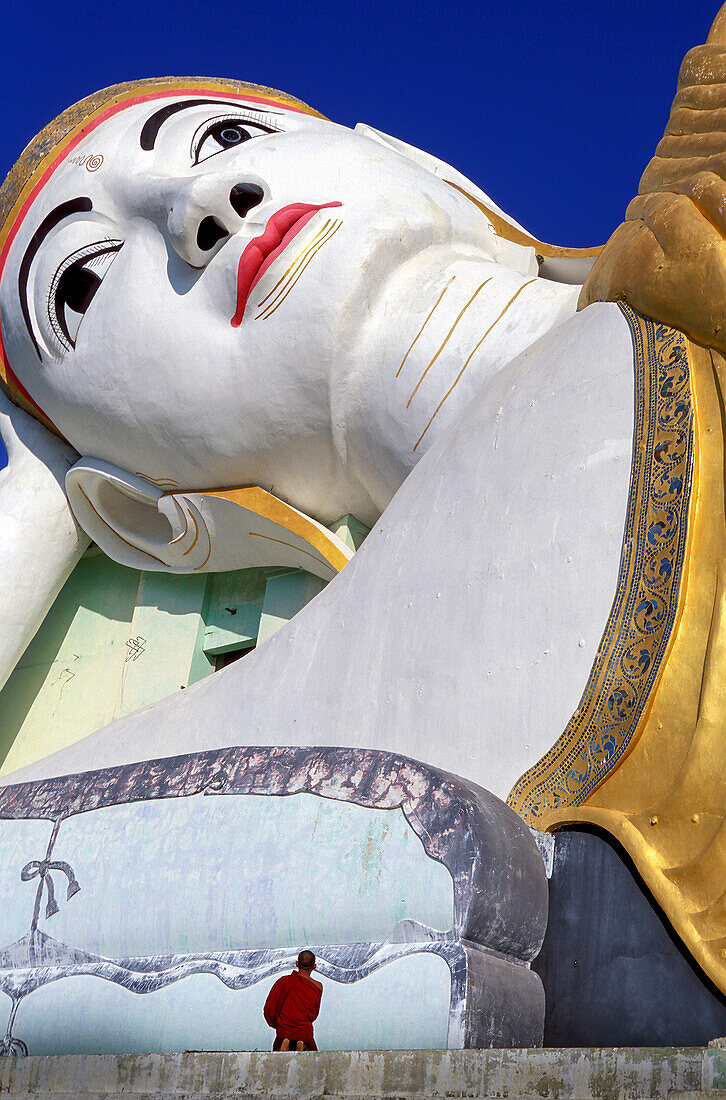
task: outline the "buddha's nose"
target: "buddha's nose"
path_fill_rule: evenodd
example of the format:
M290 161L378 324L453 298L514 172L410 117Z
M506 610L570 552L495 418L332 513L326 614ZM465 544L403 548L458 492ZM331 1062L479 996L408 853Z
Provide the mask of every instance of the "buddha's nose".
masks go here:
M200 268L206 266L223 241L238 231L252 210L265 199L265 189L256 182L245 181L234 183L229 190L215 188L216 193L199 193L205 189L203 183L183 195L178 195L169 210L167 225L172 245L181 258L193 267Z

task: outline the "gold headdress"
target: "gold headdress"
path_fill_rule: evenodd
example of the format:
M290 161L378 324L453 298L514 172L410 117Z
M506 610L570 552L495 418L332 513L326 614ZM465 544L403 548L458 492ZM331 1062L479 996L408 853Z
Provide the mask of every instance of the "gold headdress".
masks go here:
M586 281L579 301L580 309L596 301L626 301L640 314L673 325L699 343L726 352L726 4L715 19L707 43L688 52L680 70L677 92L665 133L641 179L638 195L628 206L625 220L610 238Z
M6 177L0 189L0 275L14 234L34 196L59 163L83 137L107 117L126 106L172 94L204 92L211 95L240 95L278 104L290 109L321 117L318 112L300 100L273 89L223 78L177 77L163 77L125 82L96 92L63 111L30 142ZM0 338L0 384L14 401L59 435L57 430L16 377L9 364Z

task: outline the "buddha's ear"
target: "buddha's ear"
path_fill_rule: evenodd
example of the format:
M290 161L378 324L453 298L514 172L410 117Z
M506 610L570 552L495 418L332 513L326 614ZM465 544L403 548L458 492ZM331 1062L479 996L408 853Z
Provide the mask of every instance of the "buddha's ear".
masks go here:
M88 544L88 539L75 521L64 490L64 476L77 457L77 453L16 406L0 390L0 433L8 461L0 471L0 658L0 687L5 682L42 622L61 588Z
M265 566L298 567L329 581L352 556L348 547L325 527L258 487L249 486L211 491L181 490L171 481L155 483L102 461L83 458L66 475L66 490L77 519L93 540L114 560L134 568L178 573L215 572Z
M489 220L491 232L495 236L499 261L505 265L528 275L538 275L538 266L534 239L513 219L505 212L485 193L454 167L426 152L363 123L358 123L355 127L356 132L404 156L444 181L475 204ZM507 231L507 227L512 230L513 241L502 235L502 230ZM518 237L525 239L520 244ZM527 238L532 244L524 243Z

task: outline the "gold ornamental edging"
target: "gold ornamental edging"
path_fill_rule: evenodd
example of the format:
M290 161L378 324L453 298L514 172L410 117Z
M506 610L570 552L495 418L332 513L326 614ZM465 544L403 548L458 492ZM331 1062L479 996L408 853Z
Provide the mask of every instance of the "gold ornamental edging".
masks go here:
M630 328L634 351L635 415L632 467L617 590L605 630L581 701L563 734L545 756L517 781L507 801L532 826L546 829L566 819L566 808L580 806L627 754L660 671L675 624L685 555L694 457L694 417L688 344L681 332L638 315L624 303L619 304Z

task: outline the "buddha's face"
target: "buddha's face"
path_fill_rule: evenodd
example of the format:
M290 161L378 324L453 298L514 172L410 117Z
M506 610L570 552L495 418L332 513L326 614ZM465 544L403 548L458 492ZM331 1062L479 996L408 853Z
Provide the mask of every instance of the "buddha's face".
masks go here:
M2 332L8 361L21 383L77 451L145 475L199 488L255 481L291 495L315 471L318 481L336 477L335 427L331 422L332 391L350 371L377 368L355 361L357 333L386 307L386 284L407 264L433 245L495 250L480 211L423 168L366 136L294 109L257 99L199 92L193 96L173 93L125 107L97 126L62 161L29 205L7 256L0 285Z

